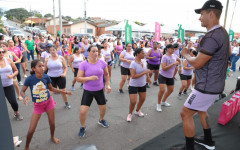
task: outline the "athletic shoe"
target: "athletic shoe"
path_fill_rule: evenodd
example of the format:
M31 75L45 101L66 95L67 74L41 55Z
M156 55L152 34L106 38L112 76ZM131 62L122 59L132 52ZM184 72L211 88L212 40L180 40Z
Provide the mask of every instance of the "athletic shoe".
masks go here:
M170 107L172 105L170 104L165 101L166 102L161 102L162 107L163 106Z
M19 112L18 114L14 114L14 118L18 121L24 120L23 119L23 118L20 114Z
M73 85L71 90L74 91L75 91L75 89Z
M124 93L122 89L119 89L119 93L123 94Z
M106 104L108 100L105 98Z
M194 137L194 142L205 147L206 149L210 150L214 150L215 148L215 142L213 141L206 141L203 136L198 136L200 137Z
M27 78L27 75L24 75L24 78Z
M21 86L23 86L23 83L20 81L18 84Z
M187 92L183 92L184 95L188 96L189 94Z
M132 114L128 114L127 119L128 122L131 122L132 120Z
M181 100L182 98L181 99L181 94L178 94L178 99Z
M146 87L146 88L150 88L150 87L147 82Z
M160 104L157 104L156 110L159 112L161 112L162 111L161 106Z
M153 85L158 86L160 85L156 82L153 82Z
M170 150L188 150L186 146L187 145L182 145L184 146L175 146L170 148Z
M102 126L103 127L108 128L109 126L109 125L104 119L100 121L99 119L98 124Z
M27 68L26 71L29 71Z
M67 109L71 109L71 105L70 104L66 104L65 107Z
M80 87L80 89L83 89L83 84L81 84Z
M82 138L86 135L85 134L86 127L81 127L78 135L81 139Z
M144 117L144 115L139 109L138 113L136 110L134 113L136 115L140 117Z

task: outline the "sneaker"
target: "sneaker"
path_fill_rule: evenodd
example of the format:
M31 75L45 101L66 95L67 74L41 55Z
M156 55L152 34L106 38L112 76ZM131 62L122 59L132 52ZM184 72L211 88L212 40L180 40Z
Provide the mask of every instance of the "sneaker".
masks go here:
M24 78L27 78L27 75L24 75Z
M189 94L187 92L183 92L184 95L188 96Z
M20 81L18 84L21 86L23 86L23 83Z
M83 84L81 84L80 87L80 89L83 89Z
M156 82L153 82L153 85L158 86L160 85Z
M162 111L161 106L160 104L157 104L156 110L159 112L161 112Z
M194 137L194 142L205 147L206 149L210 150L214 150L215 148L215 142L213 141L205 141L204 137L202 136L198 137Z
M132 114L128 114L127 119L128 122L131 122L132 120Z
M18 114L14 114L14 118L18 121L24 120L23 119L23 118L20 114L19 112Z
M106 104L108 101L105 97Z
M187 145L183 145L181 146L175 146L170 148L170 150L188 150L186 146Z
M71 90L74 91L75 91L75 89L73 85Z
M27 68L26 71L29 71Z
M181 100L182 99L181 96L183 94L178 94L178 99Z
M136 110L134 113L136 115L140 117L144 117L144 115L139 109L138 113Z
M65 107L67 109L71 109L71 105L70 104L66 104Z
M98 124L102 126L103 127L108 128L109 126L109 125L104 119L100 121L99 119Z
M146 88L150 88L150 87L147 82L146 87Z
M166 102L161 102L162 107L163 106L170 107L172 105Z
M124 93L122 89L119 89L119 93L123 94Z
M78 135L81 139L82 138L86 135L85 134L86 127L81 127Z

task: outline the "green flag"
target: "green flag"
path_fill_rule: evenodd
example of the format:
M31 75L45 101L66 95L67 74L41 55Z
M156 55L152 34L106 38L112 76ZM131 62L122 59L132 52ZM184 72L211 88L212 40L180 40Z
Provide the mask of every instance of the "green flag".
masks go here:
M127 43L132 43L132 29L131 25L128 24L128 19L125 26L125 47Z
M229 41L233 41L234 35L234 31L230 29L229 32Z
M182 43L184 43L185 31L186 30L182 29L182 25L179 25L178 34L178 38L181 39Z

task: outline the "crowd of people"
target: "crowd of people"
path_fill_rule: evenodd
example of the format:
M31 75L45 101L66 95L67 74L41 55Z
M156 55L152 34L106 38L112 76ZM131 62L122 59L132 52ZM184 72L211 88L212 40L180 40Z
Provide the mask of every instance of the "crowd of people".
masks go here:
M106 111L106 102L105 93L111 93L111 79L114 79L111 73L113 69L120 68L121 78L119 85L119 89L112 90L118 90L121 95L128 91L130 100L129 105L129 111L125 121L131 122L133 113L140 117L145 117L141 109L146 97L147 89L149 89L151 84L159 87L158 98L156 105L156 111L161 112L163 106L168 107L172 105L166 101L174 89L175 76L179 74L181 82L178 97L181 99L182 94L189 95L188 90L191 88L192 92L187 100L181 113L183 121L184 129L188 129L192 123L188 121L197 111L202 120L207 118L206 111L215 97L223 91L222 86L222 81L216 81L221 87L219 91L212 82L205 83L207 77L200 78L204 71L199 68L215 67L208 63L207 62L216 57L220 57L219 53L225 53L227 43L224 43L224 47L219 48L221 51L214 51L218 45L214 42L211 46L206 39L198 40L194 43L188 39L183 42L179 39L175 41L171 38L163 38L157 43L153 38L125 43L125 39L119 37L114 41L107 39L100 41L98 37L94 37L90 40L86 35L80 38L71 36L64 35L53 37L33 36L35 37L28 36L25 41L21 37L13 36L9 41L0 40L0 73L5 95L13 110L16 120L23 120L23 116L18 111L18 100L23 100L26 105L30 99L25 93L28 87L30 88L32 100L34 104L34 109L27 137L25 150L29 150L29 145L37 125L42 113L47 113L49 119L51 138L54 143L59 143L59 139L54 136L55 127L54 116L54 108L56 104L52 97L52 93L61 93L66 109L72 109L67 96L73 93L66 90L66 82L68 81L67 70L69 69L73 72L74 77L71 90L74 91L75 82L80 82L83 89L79 118L81 126L79 133L79 137L85 136L87 114L94 98L98 104L99 112L99 117L98 124L106 128L110 126L104 118ZM228 71L236 71L236 62L238 61L240 53L239 48L239 43L233 41L230 48L227 52L231 50L230 62L228 62ZM218 24L218 13L214 11L209 11L216 16L211 16L214 21L206 20L213 24L204 25L204 27L210 27L205 37L214 35L209 35L210 32L224 32ZM188 149L192 149L192 131L184 131ZM191 105L193 100L198 101L204 97L206 105L202 106L198 105L194 106ZM204 121L204 131L211 142L209 128ZM221 73L218 80L227 78L228 72L225 71L225 75ZM31 61L31 71L27 69L27 61ZM209 14L203 8L201 16ZM195 86L195 79L202 81ZM128 89L123 89L125 84L127 84ZM27 75L27 71L30 71L30 76ZM21 75L25 78L24 84ZM222 59L226 60L227 54ZM224 60L222 66L226 65ZM21 93L19 86L22 86ZM36 53L37 59L34 58ZM203 88L206 83L207 87Z

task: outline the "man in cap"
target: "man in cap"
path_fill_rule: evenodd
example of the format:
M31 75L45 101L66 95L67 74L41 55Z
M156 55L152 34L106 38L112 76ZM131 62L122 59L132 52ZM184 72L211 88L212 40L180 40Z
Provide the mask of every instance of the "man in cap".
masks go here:
M183 147L173 147L170 149L175 150L181 149L190 150L194 150L194 142L199 144L203 146L208 149L215 149L215 142L212 140L211 129L208 116L207 111L219 94L221 94L224 89L225 83L225 79L227 67L227 63L230 51L229 50L229 39L228 34L224 28L219 25L219 21L222 11L223 6L220 1L214 0L208 0L203 6L202 8L194 10L196 13L201 15L199 19L201 22L201 26L207 28L207 33L202 39L197 49L198 53L197 57L191 57L189 51L186 47L181 51L181 55L196 69L196 77L195 88L189 96L186 101L183 107L181 112L181 116L183 121L183 128L185 136L186 141L186 145ZM194 113L198 113L203 129L204 133L204 137L194 137L194 129L195 127L193 117Z

